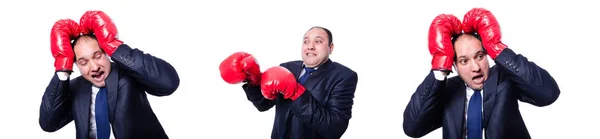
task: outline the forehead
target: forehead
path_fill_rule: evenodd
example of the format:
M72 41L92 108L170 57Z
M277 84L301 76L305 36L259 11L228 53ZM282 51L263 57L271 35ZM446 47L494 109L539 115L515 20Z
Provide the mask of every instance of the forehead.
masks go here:
M89 38L80 38L80 41L79 39L75 45L74 43L74 51L76 55L76 56L80 56L91 55L97 51L101 50L96 40Z
M464 36L462 37L457 39L454 45L454 48L457 56L462 56L472 54L474 54L482 50L483 49L480 41L477 39L471 36Z
M317 37L327 38L327 34L324 29L318 28L314 28L312 29L311 29L305 33L304 37L306 38L310 38Z

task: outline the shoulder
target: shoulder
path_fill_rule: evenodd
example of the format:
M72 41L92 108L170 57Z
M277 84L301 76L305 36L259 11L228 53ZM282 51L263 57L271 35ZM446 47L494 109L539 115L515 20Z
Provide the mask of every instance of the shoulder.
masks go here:
M92 86L86 84L91 84L90 82L86 80L83 76L79 76L69 80L69 90L74 94L80 93L79 90L85 89L82 87L88 86Z
M353 70L350 68L342 64L337 62L333 62L332 65L335 69L334 70L335 72L341 74L345 74L347 76L353 77L357 77L357 73Z
M82 83L84 83L89 82L82 76L77 76L79 77L75 77L75 78L70 80L70 86L72 89L78 87L79 85L80 87Z
M297 67L302 66L303 62L300 60L296 60L294 61L290 61L282 63L279 65L287 68L292 67Z
M447 79L446 88L450 88L463 86L465 85L464 81L460 78L461 77L457 75L457 76L452 77Z

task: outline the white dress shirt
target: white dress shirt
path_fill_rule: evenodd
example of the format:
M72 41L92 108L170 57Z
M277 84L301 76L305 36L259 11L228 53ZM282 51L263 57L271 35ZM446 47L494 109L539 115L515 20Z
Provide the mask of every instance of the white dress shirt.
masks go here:
M89 129L89 138L91 139L95 139L97 138L96 133L95 111L95 101L98 91L99 93L99 88L92 85L91 103L90 106L90 115L89 120L90 118L89 124L90 122ZM57 72L58 78L62 81L64 81L68 79L69 74L65 72ZM110 126L111 134L110 139L115 139L112 132L112 123Z
M463 125L463 134L465 139L467 138L467 125L466 123L468 115L468 107L470 99L470 97L474 94L474 90L466 85L465 83L466 89L466 98L464 110L465 110L464 113L465 121ZM440 71L433 71L434 75L434 76L436 79L437 80L442 81L446 79L447 75ZM482 98L482 114L483 112L483 90L480 90L480 94ZM482 135L485 135L485 130L483 130Z

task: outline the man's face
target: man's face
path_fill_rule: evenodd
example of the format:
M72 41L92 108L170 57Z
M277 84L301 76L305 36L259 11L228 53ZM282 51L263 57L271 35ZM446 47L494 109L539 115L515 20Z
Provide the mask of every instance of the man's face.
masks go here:
M303 62L308 67L314 67L318 66L327 61L328 58L333 49L333 44L329 45L329 41L327 33L322 29L320 28L315 28L311 29L304 35L302 49L301 53Z
M104 87L106 78L110 72L111 68L110 62L107 55L101 50L96 40L89 37L83 37L78 40L79 41L75 44L74 51L76 58L76 64L80 71L82 76L87 80L97 87Z
M487 56L484 52L480 41L474 37L466 35L462 35L457 40L454 45L455 53L457 57L456 61L456 66L458 74L467 85L471 88L477 90L483 89L483 82L488 78L489 65L486 56Z

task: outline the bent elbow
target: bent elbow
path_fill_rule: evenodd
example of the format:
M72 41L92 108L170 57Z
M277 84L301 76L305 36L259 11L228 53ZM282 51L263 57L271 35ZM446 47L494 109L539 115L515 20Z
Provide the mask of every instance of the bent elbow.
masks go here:
M268 111L271 107L264 106L260 105L255 105L255 106L259 112L263 112Z
M58 127L55 125L48 123L41 119L40 118L39 124L42 130L46 132L54 132L58 130Z
M258 108L256 109L260 112L264 112L270 109L265 108Z
M157 96L168 96L174 93L178 88L179 84L179 80L175 80L175 81L168 82L168 83L163 85L159 91L155 91L159 93L156 93L153 95Z
M560 91L558 90L552 90L550 91L549 91L548 95L539 100L535 103L532 104L539 107L542 107L550 105L554 103L558 98L560 94Z
M424 136L426 134L424 134L420 132L417 131L415 127L413 127L408 123L404 122L403 125L403 129L405 134L410 137L415 138L419 138Z
M167 93L165 94L169 95L173 94L178 88L180 83L180 81L178 77L177 79L172 81L169 83L164 87Z

